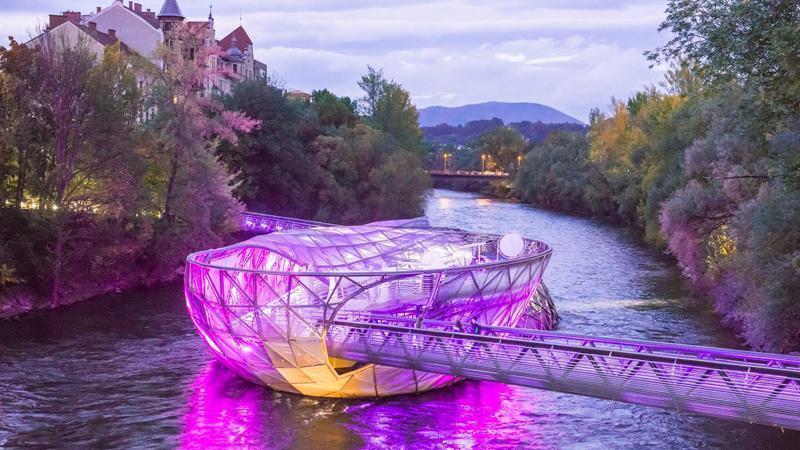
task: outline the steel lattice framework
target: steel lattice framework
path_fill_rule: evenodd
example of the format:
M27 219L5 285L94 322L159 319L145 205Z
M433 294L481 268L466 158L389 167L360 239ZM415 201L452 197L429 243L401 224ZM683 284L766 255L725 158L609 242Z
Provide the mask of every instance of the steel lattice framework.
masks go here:
M246 227L260 231L284 230L262 235L229 247L189 255L185 278L187 307L199 333L222 362L247 379L281 390L317 396L341 397L380 396L423 391L447 385L457 379L452 376L358 362L329 356L324 338L334 320L343 313L368 312L420 320L431 319L496 326L515 326L524 317L529 326L553 327L557 318L552 303L540 282L550 256L550 247L538 241L524 240L521 254L511 259L500 256L497 246L499 237L473 234L458 230L434 229L421 220L385 222L353 227L332 226L261 215L247 215L243 221Z
M498 237L432 228L417 220L348 227L249 213L242 218L245 229L265 234L235 246L189 255L185 280L187 307L199 333L222 362L247 379L280 390L327 397L381 396L423 391L443 386L462 378L495 381L796 429L800 429L800 357L685 345L584 336L552 331L558 319L549 294L541 279L551 251L547 244L525 239L525 250L518 258L501 258L497 249Z
M503 327L476 327L464 329L461 325L440 321L424 321L420 324L408 319L354 313L350 317L336 320L326 336L329 352L335 356L359 361L453 375L472 379L497 381L517 385L590 396L800 430L800 357L696 346L584 336L557 332Z

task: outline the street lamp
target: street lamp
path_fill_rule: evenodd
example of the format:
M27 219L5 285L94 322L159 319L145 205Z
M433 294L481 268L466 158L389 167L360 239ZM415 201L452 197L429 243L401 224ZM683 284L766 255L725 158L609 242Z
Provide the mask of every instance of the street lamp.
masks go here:
M444 160L444 164L443 171L446 172L447 172L447 161L448 157L452 156L452 155L448 153L444 153L443 156Z
M482 164L482 171L480 172L484 173L485 172L485 168L486 154L482 154L481 156Z
M517 158L517 164L518 162L517 170L519 171L521 168L521 162L523 158L523 156L522 155L518 155Z

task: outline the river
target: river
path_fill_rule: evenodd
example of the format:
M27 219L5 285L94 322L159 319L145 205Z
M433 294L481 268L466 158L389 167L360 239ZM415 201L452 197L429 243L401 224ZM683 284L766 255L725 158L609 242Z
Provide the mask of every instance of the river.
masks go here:
M109 296L52 311L34 313L16 321L0 322L0 447L174 447L197 448L246 447L281 448L578 448L599 449L653 446L672 448L787 448L799 445L800 433L627 404L486 382L465 382L435 392L373 400L324 400L279 393L241 381L212 359L187 318L179 284ZM461 228L477 232L503 233L513 231L550 243L556 249L545 277L562 318L558 329L582 333L731 347L739 346L733 335L719 325L719 318L687 290L673 261L646 248L633 230L472 194L435 190L427 201L426 214L433 225Z

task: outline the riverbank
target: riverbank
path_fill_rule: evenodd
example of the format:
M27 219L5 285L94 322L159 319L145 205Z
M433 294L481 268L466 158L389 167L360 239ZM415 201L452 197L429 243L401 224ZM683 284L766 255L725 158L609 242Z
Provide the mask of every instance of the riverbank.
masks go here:
M133 289L151 287L176 281L182 277L185 257L189 253L203 249L217 247L244 239L245 234L238 229L238 210L232 212L232 219L225 219L226 225L219 225L219 235L207 230L193 230L185 226L147 220L113 222L88 215L70 216L70 237L63 249L56 294L54 288L52 254L54 220L30 211L4 211L0 216L0 251L3 255L2 268L5 274L0 285L0 320L16 318L37 310L52 309L87 301L100 296L123 293Z
M69 286L67 292L63 293L57 304L53 305L49 295L38 293L35 289L25 286L17 286L0 295L0 321L18 319L28 314L38 311L55 309L92 300L99 297L111 294L121 294L133 290L152 287L173 282L182 277L183 270L181 266L175 268L171 273L156 277L146 271L138 271L134 268L129 269L126 279L117 279L112 282L95 284L73 280L66 280Z
M510 185L508 181L497 181L475 180L453 177L455 178L436 178L432 180L432 187L435 189L441 189L480 194L486 196L496 198L508 198L510 194Z

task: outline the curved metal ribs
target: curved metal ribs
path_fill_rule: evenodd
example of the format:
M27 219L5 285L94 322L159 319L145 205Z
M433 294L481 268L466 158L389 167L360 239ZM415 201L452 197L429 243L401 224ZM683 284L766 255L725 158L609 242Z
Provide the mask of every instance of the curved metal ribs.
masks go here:
M413 320L391 317L360 315L334 321L325 336L329 355L356 361L458 376L478 380L486 380L691 412L712 416L800 430L800 358L788 356L694 346L584 336L555 332L511 328L481 327L426 320L419 329Z

